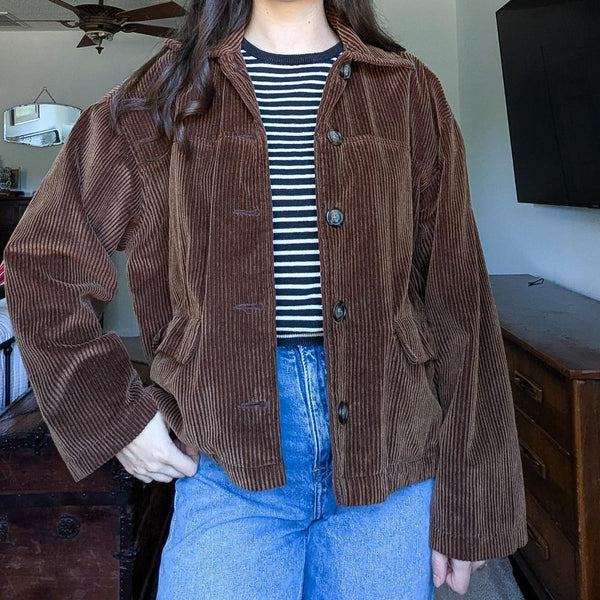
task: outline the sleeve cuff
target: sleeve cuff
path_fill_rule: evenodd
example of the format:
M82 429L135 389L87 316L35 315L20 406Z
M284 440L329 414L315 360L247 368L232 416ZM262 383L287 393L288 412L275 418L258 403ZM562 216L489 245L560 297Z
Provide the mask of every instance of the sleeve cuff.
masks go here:
M138 401L127 405L126 409L112 420L113 426L110 431L103 431L102 434L81 443L81 450L78 455L65 457L63 453L63 459L70 473L76 482L80 481L95 471L113 457L138 436L158 411L154 401L153 392L154 384L143 388Z
M506 557L514 553L517 549L526 545L528 538L526 523L524 523L507 532L490 533L484 536L468 537L431 529L430 534L430 545L434 549L450 558L455 558L460 560L477 561Z

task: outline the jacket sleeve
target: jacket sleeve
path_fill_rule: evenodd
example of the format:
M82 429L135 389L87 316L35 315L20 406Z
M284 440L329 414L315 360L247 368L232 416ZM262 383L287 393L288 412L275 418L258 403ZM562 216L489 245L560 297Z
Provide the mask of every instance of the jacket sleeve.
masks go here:
M415 119L423 147L420 151L415 258L419 273L420 290L430 334L435 348L434 381L443 415L439 443L439 459L431 510L430 545L450 557L465 560L481 560L508 555L527 543L523 479L510 383L499 321L470 199L463 139L437 78L430 74L420 113Z
M102 465L136 437L157 412L153 398L154 386L144 387L115 332L103 333L99 318L104 307L117 293L117 276L109 255L117 249L124 249L133 236L141 199L139 177L127 141L110 128L109 107L105 97L83 111L11 237L5 251L7 305L20 351L42 414L58 450L75 480L79 481Z

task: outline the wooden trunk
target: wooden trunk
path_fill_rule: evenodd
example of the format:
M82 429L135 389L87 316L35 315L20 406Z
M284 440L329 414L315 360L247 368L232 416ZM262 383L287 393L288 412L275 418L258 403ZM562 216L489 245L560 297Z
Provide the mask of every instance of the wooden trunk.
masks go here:
M52 441L31 392L0 415L0 597L4 600L112 600L148 600L155 597L160 553L167 536L172 510L174 483L144 483L128 474L115 457L81 482L74 482Z

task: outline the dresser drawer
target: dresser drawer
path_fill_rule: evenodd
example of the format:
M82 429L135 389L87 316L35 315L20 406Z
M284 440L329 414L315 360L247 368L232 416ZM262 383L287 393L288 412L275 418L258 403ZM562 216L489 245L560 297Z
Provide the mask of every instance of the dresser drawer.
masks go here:
M572 423L569 382L558 373L530 354L525 351L515 344L505 339L504 341L514 401L517 406L569 453L573 450Z
M577 528L575 490L575 478L572 457L567 454L541 429L517 406L515 412L525 483L526 488L532 493L544 508L574 542L577 536Z
M578 598L577 592L576 569L576 551L561 531L530 493L526 489L526 500L529 540L526 546L518 551L536 575L554 600L574 600Z

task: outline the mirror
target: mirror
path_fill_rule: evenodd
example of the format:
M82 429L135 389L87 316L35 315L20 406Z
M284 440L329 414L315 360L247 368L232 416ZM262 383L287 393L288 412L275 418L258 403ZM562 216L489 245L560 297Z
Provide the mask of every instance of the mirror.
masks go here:
M82 111L81 108L53 103L34 103L14 106L4 111L4 141L41 147L51 146L64 143L74 124Z

